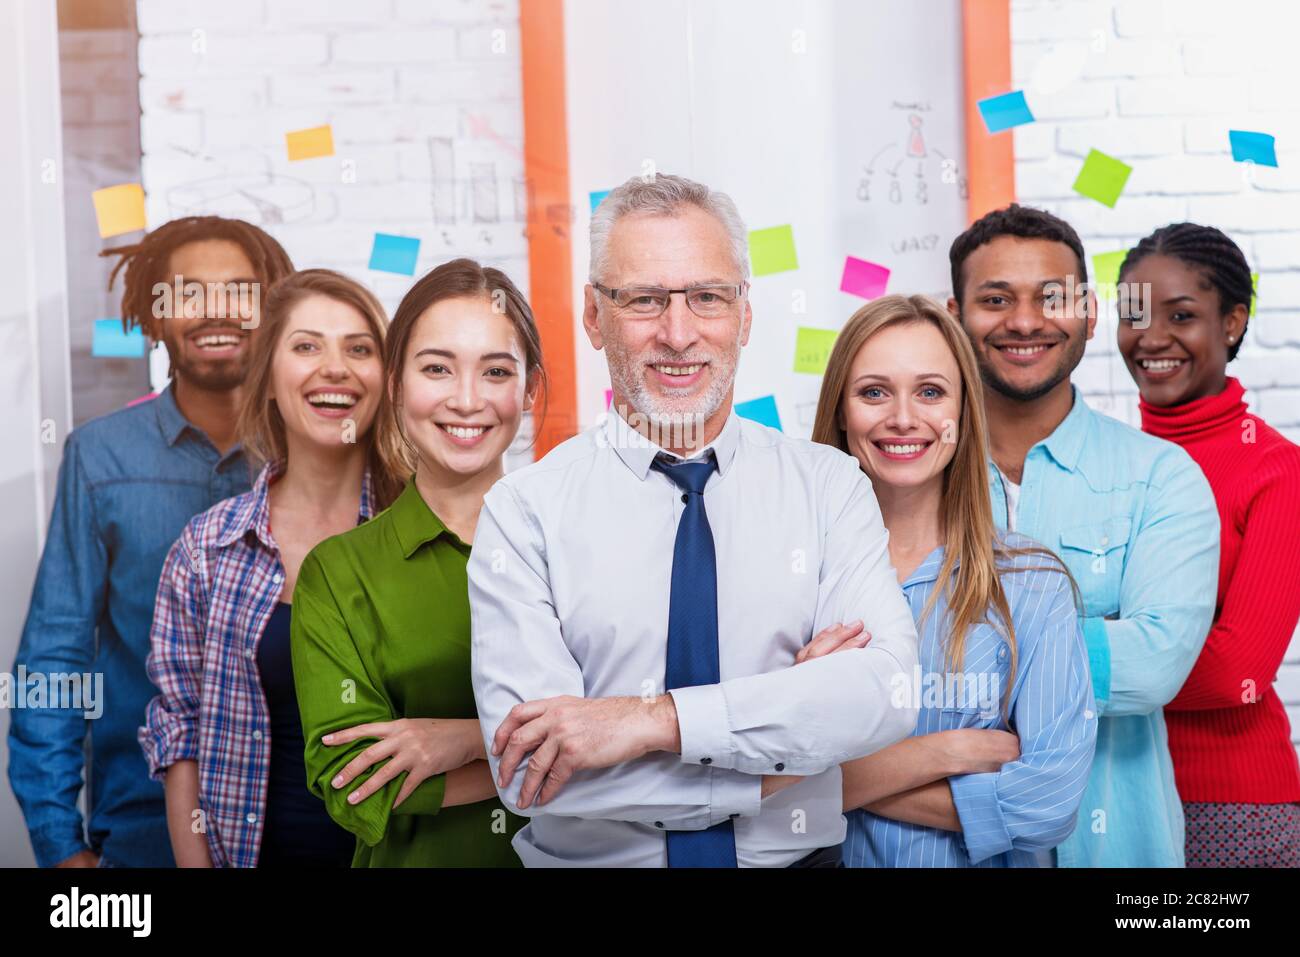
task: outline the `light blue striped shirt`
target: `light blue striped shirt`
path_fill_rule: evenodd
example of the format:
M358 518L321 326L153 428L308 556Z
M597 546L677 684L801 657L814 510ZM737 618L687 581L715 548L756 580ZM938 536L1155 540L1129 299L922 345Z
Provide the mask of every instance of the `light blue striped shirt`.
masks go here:
M1091 766L1098 725L1082 630L1068 579L1042 555L1018 555L1006 562L1002 579L1015 631L1017 664L1014 676L1010 675L1010 647L1001 630L983 622L968 629L960 671L950 676L945 654L949 615L942 594L923 623L919 618L935 586L944 555L942 547L927 557L902 586L920 631L920 661L909 687L898 692L919 699L920 711L915 736L962 728L1012 730L1019 735L1021 756L997 772L960 775L948 778L962 830L957 832L896 821L859 810L849 813L843 861L851 867L999 867L1051 865L1051 850L1072 831ZM1037 545L1023 536L1009 533L1004 544L1015 549ZM1002 697L1010 680L1009 725L1003 716Z

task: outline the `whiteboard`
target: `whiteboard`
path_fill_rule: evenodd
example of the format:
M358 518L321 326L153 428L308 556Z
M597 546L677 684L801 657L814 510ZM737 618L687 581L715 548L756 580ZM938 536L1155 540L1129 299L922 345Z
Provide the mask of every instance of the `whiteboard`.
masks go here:
M889 267L888 292L949 294L948 245L967 224L959 0L589 0L565 0L567 106L570 181L576 217L572 246L578 414L584 428L603 412L608 379L604 354L593 350L581 326L582 289L588 278L590 193L611 188L648 168L689 176L731 195L750 230L791 224L799 269L752 278L753 330L738 367L736 403L774 394L784 431L801 438L810 435L821 376L792 371L798 327L839 329L866 300L839 290L846 255Z

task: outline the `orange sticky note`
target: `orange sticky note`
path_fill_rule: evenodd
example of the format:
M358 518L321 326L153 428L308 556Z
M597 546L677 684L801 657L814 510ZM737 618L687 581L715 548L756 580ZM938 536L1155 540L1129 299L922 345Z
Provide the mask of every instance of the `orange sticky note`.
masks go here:
M100 238L106 238L146 228L144 194L141 184L122 184L93 191L92 196Z
M335 155L331 126L327 125L316 127L286 133L286 141L289 161L293 161Z

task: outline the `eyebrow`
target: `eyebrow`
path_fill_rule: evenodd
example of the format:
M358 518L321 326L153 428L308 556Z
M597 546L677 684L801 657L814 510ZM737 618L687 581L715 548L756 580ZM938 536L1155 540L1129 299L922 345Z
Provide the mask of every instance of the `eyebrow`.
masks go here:
M977 291L992 290L998 290L1015 291L1011 282L1006 280L988 280L977 286ZM1066 279L1061 277L1045 279L1038 282L1038 286L1039 290L1048 285L1066 286Z
M1162 305L1169 305L1181 302L1197 302L1196 298L1190 295L1179 295L1167 299L1163 301Z
M487 360L504 360L518 363L518 358L512 354L507 352L493 352L480 355L480 361ZM456 353L447 350L432 348L426 348L419 351L415 354L415 358L425 355L435 355L452 359L456 359Z
M872 373L867 373L855 378L854 383L860 382L865 380L887 382L891 381L890 376ZM921 379L940 379L947 383L951 384L949 379L941 373L933 372L919 374L916 378Z
M312 336L318 338L325 338L324 334L318 331L306 329L295 329L289 334L302 334ZM361 338L366 338L375 339L374 333L368 332L359 332L347 334L342 338L348 339Z
M179 275L183 285L192 282L202 284L206 286L212 284L220 285L237 284L256 284L260 281L254 277L239 277L226 280L207 280L179 273L173 275Z

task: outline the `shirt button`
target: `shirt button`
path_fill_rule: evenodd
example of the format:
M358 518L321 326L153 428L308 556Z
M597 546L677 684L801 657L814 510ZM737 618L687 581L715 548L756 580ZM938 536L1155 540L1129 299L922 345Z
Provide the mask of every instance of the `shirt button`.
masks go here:
M255 653L253 649L247 649L244 653L245 657L249 659L253 658Z
M247 813L246 819L247 823L252 824L256 823L257 817L255 813Z
M263 736L261 730L254 730L252 734L252 738L256 741L260 741Z
M662 822L660 821L653 822L657 828L661 828L661 830L664 826Z
M681 501L688 504L689 498L687 493L682 493L681 497Z
M775 770L778 772L782 772L785 767L784 763L779 762L775 766Z
M1109 541L1109 536L1103 536L1100 540L1100 545L1104 546L1108 545Z
M1084 715L1085 719L1092 719L1094 716L1094 712L1091 710L1085 710Z
M272 579L275 584L280 584L283 580L283 576L277 572Z

